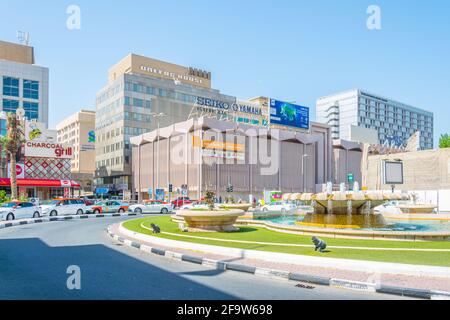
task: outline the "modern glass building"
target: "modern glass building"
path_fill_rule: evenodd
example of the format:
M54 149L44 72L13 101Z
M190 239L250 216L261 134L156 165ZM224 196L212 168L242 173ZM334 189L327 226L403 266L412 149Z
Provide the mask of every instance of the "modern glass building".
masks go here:
M5 112L15 112L19 107L23 107L25 111L25 115L29 120L36 119L38 122L43 123L48 127L48 100L49 72L48 68L35 65L34 55L34 51L33 47L0 41L0 86L1 110ZM0 125L3 129L3 124Z
M49 72L48 68L35 65L34 52L33 47L0 41L0 111L7 113L12 112L14 114L19 107L23 107L25 111L25 117L30 120L34 119L43 124L48 128L48 102ZM5 151L1 151L0 156L0 177L6 177L7 163ZM0 136L6 135L7 130L7 126L5 117L0 117Z
M222 94L217 90L211 88L211 73L200 70L176 65L136 55L130 54L112 68L109 72L109 83L97 93L96 102L96 131L95 184L99 193L121 194L127 190L132 190L132 149L130 143L130 138L164 127L180 122L186 121L192 113L199 99L231 104L237 101L235 97Z
M433 149L433 144L434 124L433 113L377 95L369 93L364 90L356 89L332 95L318 99L316 105L317 121L328 124L332 127L332 135L333 139L355 140L361 142L369 142L364 140L371 136L371 132L375 132L375 136L380 144L387 144L391 146L400 147L405 147L408 139L417 132L420 132L420 149Z

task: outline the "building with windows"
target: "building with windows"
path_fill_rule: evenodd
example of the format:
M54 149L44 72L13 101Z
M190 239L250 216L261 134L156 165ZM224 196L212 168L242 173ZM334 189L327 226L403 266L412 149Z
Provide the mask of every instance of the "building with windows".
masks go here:
M328 96L318 99L316 105L317 121L328 124L332 127L332 135L333 139L339 139L355 141L364 143L388 145L392 147L405 147L409 138L418 132L420 133L420 149L424 150L433 148L434 121L433 117L433 113L374 94L369 93L364 90L355 89L352 90Z
M211 73L194 68L181 66L133 54L130 54L110 69L107 85L96 94L96 133L95 182L98 193L123 194L123 191L132 190L132 150L130 142L130 138L184 121L191 117L210 113L214 109L217 117L228 117L222 109L233 106L240 111L236 113L236 121L257 123L264 122L263 115L256 111L257 105L247 101L245 107L234 97L222 94L219 90L211 89Z
M56 127L57 133L57 143L71 145L73 148L73 157L71 160L71 165L72 179L76 180L81 184L83 192L93 192L93 181L95 170L95 111L81 110L60 122Z
M201 199L207 190L211 190L224 199L232 195L237 200L248 201L249 197L261 198L264 191L275 190L287 193L313 193L322 191L323 185L332 179L332 146L329 126L318 123L311 123L308 131L301 132L286 128L280 129L270 126L254 125L221 120L208 117L201 117L197 119L191 119L131 138L133 149L133 185L139 199L157 198L159 191L168 196L172 184L172 198L184 194L194 199ZM232 193L227 190L227 186L232 186Z
M34 48L29 46L0 41L0 96L1 102L0 107L3 112L15 112L19 107L23 107L25 111L25 117L30 120L34 119L48 127L48 107L49 99L48 95L49 79L49 72L48 68L36 65L34 55ZM5 123L3 119L0 122L0 131L4 132Z

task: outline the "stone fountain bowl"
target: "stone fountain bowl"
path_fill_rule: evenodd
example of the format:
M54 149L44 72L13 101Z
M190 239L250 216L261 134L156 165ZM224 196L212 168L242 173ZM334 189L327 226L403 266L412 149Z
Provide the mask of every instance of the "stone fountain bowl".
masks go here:
M244 210L233 209L235 210L218 210L210 211L206 210L202 211L190 210L181 210L177 211L177 217L183 218L187 225L189 232L235 232L240 230L234 226L238 218L244 215Z
M219 208L227 209L232 210L241 210L245 212L247 212L252 206L252 204L248 203L243 203L239 204L223 204L219 205Z

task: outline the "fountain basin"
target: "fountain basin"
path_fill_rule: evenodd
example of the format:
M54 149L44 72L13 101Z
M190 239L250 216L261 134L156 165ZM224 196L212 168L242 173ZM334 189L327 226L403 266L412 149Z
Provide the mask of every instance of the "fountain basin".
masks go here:
M313 227L325 228L342 229L353 229L376 228L382 228L388 225L383 215L379 214L357 215L350 215L328 214L306 214L302 221L296 222L296 225L302 226Z
M435 209L439 208L438 207L434 205L430 205L410 204L403 204L405 205L400 205L396 206L401 210L402 213L407 214L433 214Z
M241 204L220 204L219 207L220 208L231 210L241 210L245 212L247 212L252 206L252 204L248 203L243 203Z
M188 210L181 210L176 212L176 217L182 218L187 225L189 232L234 232L240 230L234 226L238 218L244 215L244 211L235 209L236 210L216 210L212 211L204 210L200 211Z

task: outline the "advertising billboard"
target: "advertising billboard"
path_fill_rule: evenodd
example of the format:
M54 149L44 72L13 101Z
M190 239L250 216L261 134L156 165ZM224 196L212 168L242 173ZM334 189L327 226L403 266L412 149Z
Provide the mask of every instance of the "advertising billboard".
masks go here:
M56 142L57 140L57 134L55 130L47 130L44 123L40 123L35 121L26 121L25 124L25 134L26 140L36 142Z
M302 106L296 105L291 103L270 99L270 125L276 125L285 126L308 130L309 128L309 108Z
M19 179L24 179L25 177L25 165L22 163L16 163L16 178ZM7 177L10 178L10 163L8 163L7 173Z
M404 183L403 176L403 164L402 162L392 161L384 161L383 166L383 175L384 184L391 185L403 184Z
M68 159L72 159L73 155L73 150L72 146L61 144L55 143L39 142L27 141L25 144L25 156L28 157L49 158Z

